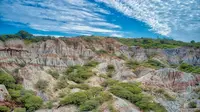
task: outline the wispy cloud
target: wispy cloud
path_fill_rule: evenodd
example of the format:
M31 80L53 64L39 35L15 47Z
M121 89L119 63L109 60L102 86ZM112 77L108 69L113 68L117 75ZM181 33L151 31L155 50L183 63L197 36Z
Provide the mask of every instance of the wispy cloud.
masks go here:
M162 35L175 37L173 38L177 39L184 40L191 40L192 38L200 40L200 1L198 0L147 0L96 0L96 2L102 2L111 7L124 14L125 15L138 20L142 21L147 24L152 28L151 30Z
M26 24L30 27L37 30L48 31L55 31L67 33L78 33L82 34L101 33L110 33L119 32L120 26L110 23L105 19L105 15L110 14L110 12L104 9L97 6L97 4L90 2L86 0L61 0L57 1L51 0L38 1L24 0L17 0L13 1L7 0L3 0L2 2L1 0L0 11L1 9L2 20L6 21L15 22Z
M112 37L123 37L123 35L114 33L114 34L109 35Z

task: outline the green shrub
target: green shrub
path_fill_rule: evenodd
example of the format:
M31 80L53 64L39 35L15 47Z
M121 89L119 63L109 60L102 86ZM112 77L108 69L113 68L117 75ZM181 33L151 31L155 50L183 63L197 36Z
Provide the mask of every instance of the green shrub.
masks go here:
M166 66L159 62L160 61L150 59L150 61L149 59L146 63L148 67L149 64L150 67L157 68L164 68Z
M89 99L89 97L87 93L88 92L78 92L71 94L65 97L63 97L65 98L61 100L60 103L62 105L72 104L79 105Z
M109 100L113 97L107 92L102 92L103 88L97 87L91 87L91 88L85 91L78 92L70 94L63 98L60 102L61 105L73 104L79 106L80 111L89 111L94 110L100 105L104 102Z
M195 73L200 74L200 67L199 66L195 66L185 63L181 63L180 67L179 65L179 70L190 73Z
M100 105L98 101L96 100L89 100L85 102L81 105L80 105L79 109L82 111L90 111L96 108Z
M8 89L8 91L10 95L13 100L17 100L21 95L21 91L20 90Z
M115 83L115 84L111 86L109 91L113 94L119 97L126 99L132 103L133 103L139 107L141 109L145 111L149 111L152 110L156 112L166 112L166 109L162 106L152 101L152 98L149 96L145 96L147 95L142 94L142 90L139 85L138 83Z
M66 76L61 77L59 80L58 80L54 89L57 90L65 88L69 85L67 80Z
M197 106L196 102L192 102L194 101L191 102L188 104L189 108L196 108Z
M164 95L167 100L174 101L175 99L175 98L167 93L164 93Z
M26 109L24 108L16 108L15 107L14 112L26 112Z
M58 79L59 77L59 73L58 72L49 70L48 72L53 78Z
M83 66L90 67L95 67L100 63L95 61L91 61L87 63Z
M0 84L4 84L7 88L14 88L15 86L15 80L11 75L7 74L0 70Z
M8 107L4 106L0 106L0 112L10 112L10 109Z
M132 69L136 69L139 65L139 63L135 61L129 60L127 61L125 62L127 63L125 63L128 68Z
M48 86L48 82L45 80L38 80L38 81L35 85L36 88L42 91L45 91Z
M41 106L43 102L43 101L40 97L31 95L32 96L27 97L25 100L25 107L26 107L28 111L34 111L41 107Z
M46 101L43 107L48 109L52 109L53 107L53 102L52 101L48 101L47 103Z
M101 84L101 86L105 87L114 85L114 84L118 83L118 81L110 78L108 79Z
M77 83L82 83L83 82L93 75L93 73L90 68L89 70L88 67L82 66L76 65L78 66L75 66L69 67L65 73L68 79L73 81Z
M74 89L72 88L77 88L85 90L89 89L89 85L85 84L79 84L75 85L69 85L69 88Z
M12 100L11 100L12 102L21 104L23 107L27 107L26 108L29 112L32 111L33 111L39 108L42 104L42 99L39 97L35 96L35 93L32 91L23 89L22 85L18 84L15 83L15 79L12 76L1 71L0 72L0 83L5 84L7 88ZM24 111L21 109L16 109L16 111ZM4 107L1 108L5 109Z
M115 69L114 65L109 64L107 67L108 72L113 72Z

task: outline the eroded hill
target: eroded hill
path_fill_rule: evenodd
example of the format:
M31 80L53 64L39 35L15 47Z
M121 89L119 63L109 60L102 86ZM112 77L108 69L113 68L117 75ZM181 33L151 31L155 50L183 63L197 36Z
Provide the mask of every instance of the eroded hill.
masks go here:
M6 38L0 42L0 64L1 70L0 83L6 86L10 97L0 102L0 104L8 107L12 109L16 108L24 111L23 107L28 111L45 112L51 110L58 112L94 111L107 112L136 112L145 111L166 112L164 111L173 112L197 111L200 106L200 88L199 84L200 80L200 50L197 45L193 46L190 44L183 44L165 48L144 47L145 44L138 46L125 45L125 43L116 38L94 37L55 38L50 37L36 38L31 37L27 38L20 34L18 38ZM128 39L130 41L134 40Z

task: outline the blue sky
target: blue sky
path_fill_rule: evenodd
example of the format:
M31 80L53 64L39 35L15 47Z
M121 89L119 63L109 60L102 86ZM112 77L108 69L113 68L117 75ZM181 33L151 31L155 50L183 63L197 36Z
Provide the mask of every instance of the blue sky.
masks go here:
M0 34L12 34L17 32L20 30L25 30L35 35L69 36L86 35L95 35L110 36L131 38L140 37L150 37L154 38L161 37L167 37L172 38L176 40L189 41L193 40L200 41L200 0L133 0L0 0Z

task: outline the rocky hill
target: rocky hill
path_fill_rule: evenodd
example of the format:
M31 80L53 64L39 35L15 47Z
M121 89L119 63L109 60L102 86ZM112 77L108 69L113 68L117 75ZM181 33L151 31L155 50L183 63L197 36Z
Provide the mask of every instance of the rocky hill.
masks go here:
M135 46L127 45L123 39L92 36L88 37L84 36L69 38L33 37L33 35L22 32L14 36L1 36L0 47L0 83L6 86L10 97L0 102L1 108L9 107L12 110L30 111L45 112L53 111L54 112L66 112L89 111L112 112L138 112L143 111L166 112L198 112L200 107L200 50L197 44L182 43L181 45L173 44L173 46L157 47L144 47L150 43L136 44ZM126 39L129 41L135 41L130 39ZM167 44L162 42L162 45ZM23 92L29 90L29 92Z

